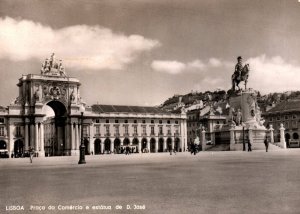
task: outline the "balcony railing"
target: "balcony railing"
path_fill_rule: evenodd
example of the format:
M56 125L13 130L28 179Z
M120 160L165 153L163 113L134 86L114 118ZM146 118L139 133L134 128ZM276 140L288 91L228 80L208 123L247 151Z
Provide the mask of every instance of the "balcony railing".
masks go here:
M106 137L110 137L112 135L109 133L105 133L104 137L105 136Z

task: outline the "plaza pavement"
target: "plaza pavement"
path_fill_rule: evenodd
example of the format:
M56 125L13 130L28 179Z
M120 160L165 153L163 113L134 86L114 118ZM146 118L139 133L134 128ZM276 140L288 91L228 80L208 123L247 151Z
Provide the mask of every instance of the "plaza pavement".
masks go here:
M0 213L173 213L300 213L300 149L287 150L271 151L267 153L263 151L245 152L200 152L195 156L188 153L179 153L171 155L167 153L120 155L102 155L86 156L87 164L78 166L78 157L61 157L35 158L30 165L29 158L9 159L0 159L0 184L1 188L0 199ZM59 205L83 205L83 210L58 211ZM45 206L46 211L30 211L30 205L38 205ZM14 205L24 206L25 211L7 211L6 209ZM111 206L112 210L92 210L93 205ZM145 209L134 210L134 205L145 205ZM48 206L54 206L56 210L47 210ZM122 210L114 209L118 205L122 205ZM128 204L132 209L126 209Z

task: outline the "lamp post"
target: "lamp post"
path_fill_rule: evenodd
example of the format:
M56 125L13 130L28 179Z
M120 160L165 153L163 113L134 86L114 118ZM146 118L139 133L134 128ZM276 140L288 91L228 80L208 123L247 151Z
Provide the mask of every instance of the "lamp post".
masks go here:
M85 148L83 134L83 114L85 110L84 105L81 105L80 109L81 115L81 144L79 150L80 148L80 158L78 164L86 164L85 157Z

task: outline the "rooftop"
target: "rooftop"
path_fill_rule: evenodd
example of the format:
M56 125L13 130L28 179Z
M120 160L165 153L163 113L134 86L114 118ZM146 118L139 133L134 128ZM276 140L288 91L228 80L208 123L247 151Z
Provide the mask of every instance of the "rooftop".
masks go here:
M166 111L156 107L152 107L134 106L130 106L112 105L92 105L92 111L96 113L145 113L164 114L170 114L170 113Z
M267 110L266 114L275 113L289 112L300 111L300 100L290 100L288 101L284 101L279 103L274 107L268 111Z

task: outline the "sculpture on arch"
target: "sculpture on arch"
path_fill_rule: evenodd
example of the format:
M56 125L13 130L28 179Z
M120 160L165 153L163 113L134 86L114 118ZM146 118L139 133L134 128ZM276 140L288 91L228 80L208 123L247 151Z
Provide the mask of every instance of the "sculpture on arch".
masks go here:
M45 63L42 63L41 71L41 75L54 76L59 76L66 77L66 74L65 69L62 63L62 60L57 61L54 53L52 53L50 59L46 58L44 62Z

